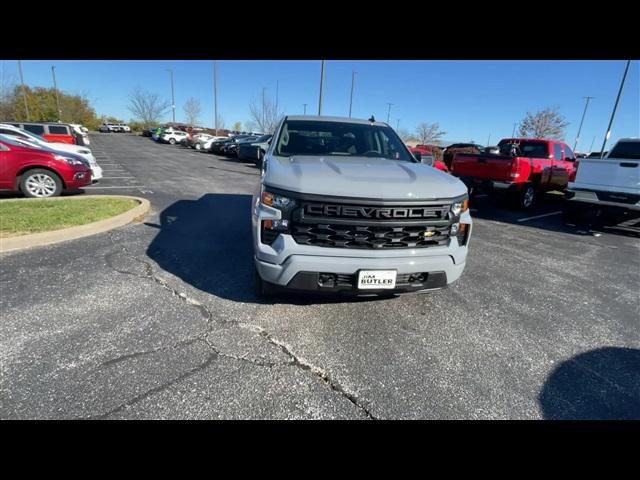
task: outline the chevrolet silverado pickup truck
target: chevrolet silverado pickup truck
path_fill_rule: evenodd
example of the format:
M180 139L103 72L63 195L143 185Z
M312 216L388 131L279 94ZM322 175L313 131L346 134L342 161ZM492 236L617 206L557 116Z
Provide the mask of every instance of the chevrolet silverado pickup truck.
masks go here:
M576 171L575 179L569 183L565 196L564 218L567 223L578 224L599 218L604 220L609 218L619 220L630 218L632 222L640 216L640 138L625 138L619 140L605 158L583 158L579 160Z
M532 206L539 193L552 190L564 191L574 170L575 156L571 149L564 142L552 140L519 138L507 138L498 142L499 154L471 154L457 153L452 160L452 173L466 184L471 191L483 190L489 193L504 192L509 196L515 206L522 209L527 209Z
M430 166L422 164L413 156L393 129L386 123L348 118L315 116L286 116L280 122L264 156L260 183L252 201L252 227L256 288L259 296L290 290L336 294L379 295L438 290L457 280L464 270L472 227L466 187L460 180Z

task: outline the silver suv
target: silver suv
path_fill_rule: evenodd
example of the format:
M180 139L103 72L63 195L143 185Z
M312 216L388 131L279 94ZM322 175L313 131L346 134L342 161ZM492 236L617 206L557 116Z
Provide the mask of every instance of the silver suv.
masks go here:
M269 295L282 289L363 295L425 291L443 288L458 279L464 270L472 226L466 186L458 179L422 163L412 155L393 129L387 123L338 117L288 116L280 122L265 154L260 184L252 202L252 224L256 286L259 295Z

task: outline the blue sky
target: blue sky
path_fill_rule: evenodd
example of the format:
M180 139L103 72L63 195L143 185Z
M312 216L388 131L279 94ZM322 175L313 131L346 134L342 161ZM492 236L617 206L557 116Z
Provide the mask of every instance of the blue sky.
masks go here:
M584 96L593 96L583 127L578 151L588 150L595 136L594 150L602 143L625 65L625 61L344 61L326 61L323 114L344 116L348 114L352 70L357 72L353 108L353 117L367 118L372 114L379 120L387 120L387 102L392 103L390 125L411 130L420 122L438 122L447 133L445 139L459 141L473 140L486 145L490 134L492 144L512 133L513 123L521 120L527 111L535 111L548 107L557 107L570 123L565 139L573 145L584 106ZM87 95L98 113L131 120L127 107L129 93L137 86L171 99L168 67L174 70L177 121L184 120L183 105L190 96L200 100L203 112L201 122L208 126L213 124L213 63L209 61L64 61L22 61L25 83L31 86L52 86L51 65L55 65L58 87L65 92ZM306 113L318 113L320 61L218 61L218 108L228 128L236 121L249 121L249 101L266 87L268 95L275 95L277 80L279 84L279 103L289 115L302 113L304 103L308 104ZM626 136L640 136L640 79L639 62L634 60L631 65L612 131L612 140ZM17 61L1 61L5 78L13 76L17 79Z

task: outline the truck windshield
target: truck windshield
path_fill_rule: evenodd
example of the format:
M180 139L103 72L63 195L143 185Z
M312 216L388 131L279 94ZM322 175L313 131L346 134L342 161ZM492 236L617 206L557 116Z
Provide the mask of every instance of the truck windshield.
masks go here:
M624 159L640 159L640 142L618 142L611 151L608 155L609 158Z
M336 156L358 156L382 158L400 161L413 161L403 143L390 127L370 124L306 120L290 120L283 124L276 146L275 155L284 156L301 155Z
M513 146L515 150L517 156L532 158L547 158L549 154L547 143L541 142L534 142L523 141L519 142L501 142L499 145L501 155L510 155Z

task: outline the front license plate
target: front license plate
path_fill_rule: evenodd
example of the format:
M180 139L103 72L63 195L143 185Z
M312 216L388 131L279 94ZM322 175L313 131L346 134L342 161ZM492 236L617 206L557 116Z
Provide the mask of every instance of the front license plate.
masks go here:
M358 273L358 289L391 289L395 288L397 272L396 270L360 270Z

